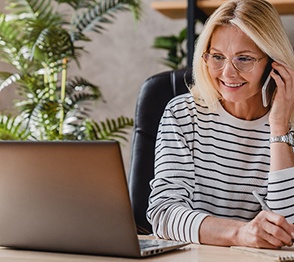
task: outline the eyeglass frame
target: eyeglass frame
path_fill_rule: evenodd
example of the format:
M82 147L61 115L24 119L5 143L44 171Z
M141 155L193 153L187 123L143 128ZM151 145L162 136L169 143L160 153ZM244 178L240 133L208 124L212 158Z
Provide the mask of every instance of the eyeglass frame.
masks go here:
M253 71L257 63L259 63L262 59L266 57L267 56L262 56L262 57L258 59L250 56L243 55L245 57L251 58L251 59L255 60L253 64L253 68L248 71L243 71L241 70L235 65L234 60L236 58L242 57L242 55L239 56L235 56L230 60L226 57L222 55L218 55L224 57L224 63L222 67L218 69L214 68L211 69L219 71L222 70L229 61L230 61L234 68L239 72L244 73L248 73ZM204 52L201 57L202 57L206 65L209 67L208 63L207 62L208 59L204 57L207 55L212 56L218 54L212 54L207 51L208 52Z

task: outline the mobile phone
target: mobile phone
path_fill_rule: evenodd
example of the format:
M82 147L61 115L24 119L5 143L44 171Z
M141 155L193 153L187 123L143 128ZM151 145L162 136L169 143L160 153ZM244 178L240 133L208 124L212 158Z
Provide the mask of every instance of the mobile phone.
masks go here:
M273 96L274 90L275 92L276 84L273 78L269 75L268 76L266 79L262 88L262 102L264 107L267 107L270 103Z
M264 79L265 79L262 89L262 102L264 107L267 107L271 102L274 92L276 88L276 84L274 79L270 76L271 68L272 70L271 63L270 61L265 71L265 75Z

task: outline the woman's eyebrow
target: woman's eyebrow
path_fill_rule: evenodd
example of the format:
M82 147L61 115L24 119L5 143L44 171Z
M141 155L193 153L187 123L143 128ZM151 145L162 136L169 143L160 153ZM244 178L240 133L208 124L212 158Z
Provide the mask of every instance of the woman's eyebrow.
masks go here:
M251 50L243 50L236 53L237 54L248 53L255 54L255 55L258 53Z
M237 55L245 53L249 53L257 55L256 54L258 53L252 50L248 50L246 49L244 50L239 51L236 53L234 54ZM223 53L222 51L216 48L212 47L209 49L211 51L212 50L216 52Z

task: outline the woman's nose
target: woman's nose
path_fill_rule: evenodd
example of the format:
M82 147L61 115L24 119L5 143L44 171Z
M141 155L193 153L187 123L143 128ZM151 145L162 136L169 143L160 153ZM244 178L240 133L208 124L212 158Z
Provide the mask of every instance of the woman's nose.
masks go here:
M238 71L233 64L232 61L227 61L226 65L225 63L223 70L222 68L222 72L223 76L227 77L231 77L236 75L237 73L238 75Z

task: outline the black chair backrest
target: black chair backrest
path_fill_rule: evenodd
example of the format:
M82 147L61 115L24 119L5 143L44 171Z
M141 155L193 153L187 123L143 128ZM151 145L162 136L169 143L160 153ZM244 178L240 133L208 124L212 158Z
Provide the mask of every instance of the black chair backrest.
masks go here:
M170 71L157 74L149 78L143 83L138 96L136 107L134 128L132 142L131 162L130 166L129 183L130 198L132 203L135 220L137 225L138 234L148 234L152 233L152 229L146 218L146 212L148 205L148 199L150 192L149 182L154 176L154 153L156 137L159 123L166 105L174 96L189 92L187 85L192 82L191 69L182 69L180 70Z

